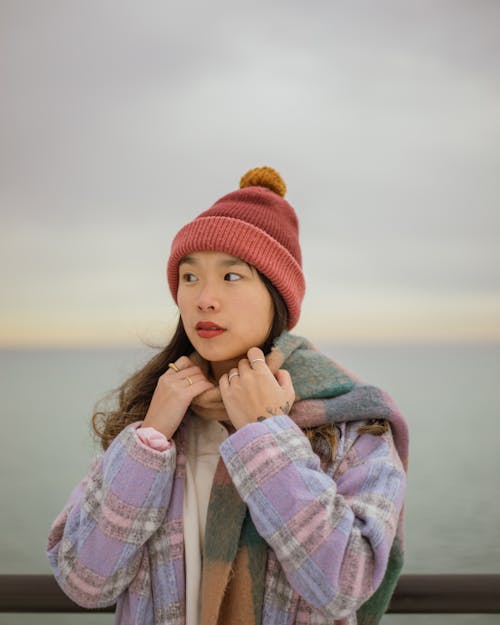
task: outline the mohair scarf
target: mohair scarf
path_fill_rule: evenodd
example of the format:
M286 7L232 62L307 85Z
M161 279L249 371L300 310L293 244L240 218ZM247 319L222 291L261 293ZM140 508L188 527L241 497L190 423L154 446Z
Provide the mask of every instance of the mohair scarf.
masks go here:
M201 599L202 608L201 625L261 625L268 543L257 533L246 506L234 486L223 461L220 458L215 474L207 513ZM362 384L349 372L319 352L306 339L284 332L276 341L272 350L265 360L273 373L281 368L289 370L297 397L289 416L302 428L311 428L329 423L375 419L385 419L390 423L396 447L406 470L408 454L408 437L405 422L391 400L380 389ZM401 522L399 532L393 543L384 579L376 592L357 612L358 623L365 625L378 623L388 605L403 564ZM201 394L190 407L193 411L204 418L228 420L218 387ZM208 366L194 355L194 359L203 367Z

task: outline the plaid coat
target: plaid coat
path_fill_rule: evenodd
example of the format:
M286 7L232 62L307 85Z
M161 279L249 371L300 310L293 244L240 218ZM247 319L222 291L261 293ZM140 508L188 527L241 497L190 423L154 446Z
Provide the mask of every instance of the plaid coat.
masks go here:
M283 415L245 426L228 437L220 447L221 456L240 495L248 507L256 529L269 545L262 619L263 625L356 624L356 611L373 594L384 578L391 549L398 545L406 480L404 468L390 430L381 436L357 433L364 421L340 422L340 442L335 460L322 467L307 438L290 417ZM63 591L83 607L98 608L117 603L116 622L124 625L185 624L185 577L183 551L183 495L186 457L182 447L184 438L182 425L175 437L175 445L162 453L144 446L135 433L138 423L123 430L97 463L91 474L76 488L50 530L48 552L50 564Z

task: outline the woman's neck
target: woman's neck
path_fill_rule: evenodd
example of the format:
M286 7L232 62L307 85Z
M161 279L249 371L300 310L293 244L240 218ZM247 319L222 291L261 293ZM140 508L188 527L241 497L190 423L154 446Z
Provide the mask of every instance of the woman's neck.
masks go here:
M211 375L217 384L224 373L228 373L232 368L237 368L238 363L241 358L237 358L229 360L218 362L210 362L209 365Z

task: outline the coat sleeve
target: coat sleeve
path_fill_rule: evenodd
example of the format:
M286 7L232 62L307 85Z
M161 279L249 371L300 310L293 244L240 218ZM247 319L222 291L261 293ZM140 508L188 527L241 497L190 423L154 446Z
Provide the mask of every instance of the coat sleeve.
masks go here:
M221 454L239 494L247 504L257 530L273 550L291 586L307 603L332 618L342 618L356 611L375 591L383 579L402 507L406 482L406 476L394 446L390 431L381 436L357 435L337 468L333 479L321 470L319 458L313 451L307 438L288 416L281 415L245 426L229 437L221 446ZM364 422L356 422L347 427L356 429Z
M48 558L57 581L67 595L82 607L97 608L112 605L136 576L141 565L145 543L164 520L172 488L176 458L175 444L163 452L153 450L142 443L136 433L136 423L122 431L99 460L94 469L74 490L65 507L55 520L50 531L48 543Z

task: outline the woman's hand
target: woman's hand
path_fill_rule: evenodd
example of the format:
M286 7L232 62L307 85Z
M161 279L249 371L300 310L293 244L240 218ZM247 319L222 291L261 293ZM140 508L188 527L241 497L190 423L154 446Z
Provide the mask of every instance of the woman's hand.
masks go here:
M214 386L205 376L199 367L194 365L187 356L181 356L174 364L178 371L170 368L163 374L159 378L149 407L143 423L141 427L153 427L165 435L169 440L173 436L184 416L193 398Z
M273 374L265 362L263 353L258 347L252 347L247 353L248 358L240 360L237 368L222 376L219 383L223 402L229 417L234 426L238 429L249 423L274 415L287 414L290 410L295 399L295 394L289 373L284 370L280 370Z

